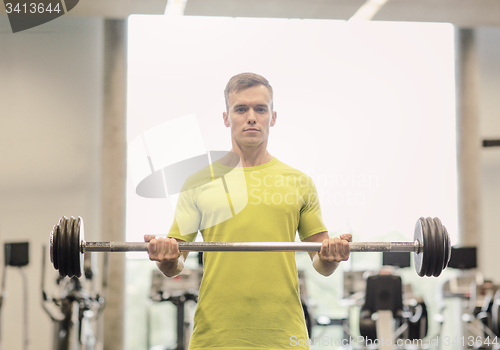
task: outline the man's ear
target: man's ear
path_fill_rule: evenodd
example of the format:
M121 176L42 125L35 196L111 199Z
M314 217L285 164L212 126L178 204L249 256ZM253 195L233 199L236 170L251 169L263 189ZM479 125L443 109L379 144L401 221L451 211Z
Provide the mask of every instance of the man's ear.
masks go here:
M223 112L223 116L224 124L226 127L230 127L229 117L227 113L225 112Z
M274 111L273 110L272 115L270 122L270 125L271 127L275 125L277 117L277 113L278 112Z

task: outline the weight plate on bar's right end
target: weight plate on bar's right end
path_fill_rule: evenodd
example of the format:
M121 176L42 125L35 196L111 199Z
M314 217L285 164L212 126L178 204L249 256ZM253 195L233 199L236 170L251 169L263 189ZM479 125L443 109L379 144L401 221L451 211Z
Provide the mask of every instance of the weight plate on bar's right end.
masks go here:
M445 259L443 267L444 270L448 265L449 261L451 257L451 240L449 235L445 226L443 224L443 229L446 241L445 242Z
M414 263L417 274L422 277L424 276L425 262L424 247L423 242L424 244L423 231L423 218L420 218L416 223L414 233L414 240L418 241L420 245L419 252L414 254Z
M443 258L443 262L440 274L447 266L451 255L451 243L449 235L446 228L442 223L439 218L434 218L434 220L438 222L438 225L440 225L442 232L443 250L444 248Z
M432 218L429 217L425 219L427 225L426 226L428 229L427 233L428 235L428 239L425 243L426 248L427 252L427 264L426 276L431 277L433 274L437 261L438 248L436 246L436 228ZM424 238L426 233L424 229Z
M423 217L423 236L424 256L423 261L425 268L423 272L424 276L428 276L431 269L431 264L432 262L434 249L433 248L433 234L429 225L428 221Z
M434 259L434 265L431 269L429 277L430 276L438 277L442 273L445 256L445 241L443 229L441 222L438 218L427 218L429 225L433 227L434 239L434 246L435 250Z

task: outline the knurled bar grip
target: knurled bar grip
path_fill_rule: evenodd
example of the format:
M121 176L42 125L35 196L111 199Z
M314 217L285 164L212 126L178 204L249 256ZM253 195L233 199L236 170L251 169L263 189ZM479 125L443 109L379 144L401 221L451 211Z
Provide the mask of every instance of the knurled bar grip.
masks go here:
M196 252L207 251L285 251L308 252L319 252L322 244L321 242L188 242L178 242L180 252L198 251ZM419 253L421 246L419 240L411 242L353 242L349 243L351 252L412 252ZM81 253L88 252L106 252L148 251L148 243L144 242L89 242L81 241Z

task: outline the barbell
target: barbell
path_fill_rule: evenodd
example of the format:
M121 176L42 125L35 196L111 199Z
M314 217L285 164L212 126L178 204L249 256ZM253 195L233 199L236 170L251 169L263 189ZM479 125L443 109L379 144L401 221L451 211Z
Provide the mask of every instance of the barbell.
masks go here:
M443 269L447 267L451 253L451 243L448 232L438 218L421 218L416 222L413 242L349 242L351 252L413 252L415 268L419 276L439 276ZM84 237L84 226L82 218L62 217L54 227L50 235L50 259L54 266L61 276L78 277L82 276L84 252L111 252L148 251L148 242L85 242ZM273 251L320 252L321 242L179 242L179 250L182 252L199 251L197 252L217 251Z

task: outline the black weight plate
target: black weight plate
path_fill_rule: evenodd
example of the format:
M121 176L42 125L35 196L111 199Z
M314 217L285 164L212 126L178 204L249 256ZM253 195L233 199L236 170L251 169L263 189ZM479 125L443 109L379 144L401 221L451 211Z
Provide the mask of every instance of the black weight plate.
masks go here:
M65 259L64 257L65 265L64 263L65 276L67 276L71 277L73 273L73 267L71 253L71 246L72 222L71 217L66 220L64 227L65 225L64 238L64 253Z
M71 217L66 221L65 236L65 262L66 260L65 268L66 276L72 277L73 273L73 267L71 253L71 247L72 229L72 225L73 221L72 221Z
M76 226L75 228L76 221L74 217L70 216L69 220L68 231L68 257L69 257L68 261L70 268L68 272L68 277L73 277L78 267L78 254L75 258L75 240L74 235L75 237Z
M450 259L451 257L451 248L452 244L451 243L451 239L449 235L445 226L443 226L444 231L446 239L445 252L445 264L443 267L443 269L447 267Z
M441 270L438 272L436 271L437 274L434 274L435 277L438 277L441 273L448 265L448 261L450 258L450 252L451 248L450 243L450 238L448 234L448 232L439 218L434 218L434 222L436 223L440 237L441 243L443 251L443 260L441 264Z
M425 276L424 275L424 261L425 259L423 247L423 218L420 218L416 223L414 233L414 240L418 240L420 244L420 248L419 253L414 253L414 263L417 274L421 277Z
M439 218L434 218L435 222L437 222L438 227L440 231L440 237L442 250L442 259L440 267L440 271L435 274L435 277L438 277L446 267L447 265L447 261L448 253L447 255L448 246L449 238L448 240L448 235L443 224L442 223Z
M59 273L61 277L64 277L68 274L66 273L67 269L66 267L68 263L66 257L66 242L65 244L66 238L66 225L67 219L66 217L62 217L59 224L60 226L60 231L58 237L58 261Z
M51 262L52 262L55 269L58 270L58 243L60 228L59 224L58 224L56 225L55 225L52 232L51 231L50 240L50 256Z
M442 273L445 256L445 241L443 229L441 222L438 218L430 219L429 217L429 224L434 227L434 236L435 258L435 264L432 269L432 276L437 277Z
M426 218L425 217L423 227L423 236L424 256L423 260L424 270L424 276L431 276L430 271L433 266L434 254L434 241L433 237L434 237L433 231L430 226Z
M53 263L54 259L53 258L53 248L54 232L56 231L57 227L57 225L56 224L53 228L53 229L50 234L49 243L49 255L51 263Z
M58 270L61 277L64 277L61 273L61 265L63 257L61 251L61 247L62 243L61 242L65 224L65 217L61 217L59 221L58 228L57 241L56 239L57 246L56 248L58 265L57 270ZM64 271L64 266L63 269Z
M429 259L427 249L428 240L429 232L428 234L429 229L428 229L426 220L422 216L421 220L422 234L422 256L421 254L422 261L421 276L426 276L426 275L428 268L428 261Z
M83 218L79 217L78 218L79 222L79 226L78 245L78 251L80 259L80 272L83 273L84 269L84 261L85 255L83 251L82 250L81 245L85 238L84 235L84 223Z
M74 276L78 277L82 276L80 272L81 268L79 264L80 261L78 249L78 220L73 217L70 218L69 235L70 238L69 249L70 256L71 272L68 277L74 277ZM80 274L80 276L77 275Z
M439 249L437 246L436 242L437 230L436 226L432 218L428 217L426 219L427 225L430 229L429 234L430 232L429 236L432 240L432 254L431 252L432 259L429 260L430 264L429 263L428 268L426 276L433 276L434 272L436 266L438 261Z
M84 270L84 261L85 255L82 251L81 245L84 240L84 223L83 218L79 217L78 216L79 222L79 232L78 241L79 239L78 246L78 250L80 258L80 262L81 272L82 274Z
M79 277L81 277L82 273L82 268L81 255L79 251L79 245L80 225L79 218L74 218L74 223L73 227L74 227L72 243L74 258L74 276Z
M71 277L73 273L73 268L71 260L71 240L72 222L71 218L70 218L66 220L65 225L64 241L65 265L65 275Z
M492 313L492 331L496 334L494 335L500 336L500 290L495 293L492 309L491 311Z
M74 250L73 237L75 229L74 227L75 225L75 220L73 216L68 219L67 226L67 263L66 268L67 268L66 272L68 277L73 277L75 273L77 267L75 261Z
M443 271L447 266L450 258L451 252L451 245L450 238L445 226L441 223L443 232L444 242L444 254L443 267Z
M422 234L423 242L422 242L424 249L424 256L422 259L423 272L424 276L429 276L430 265L432 260L432 233L428 223L426 219L422 218L423 223L422 224Z
M66 257L65 262L66 260L65 268L66 276L71 277L73 276L73 269L72 244L71 245L72 241L73 221L73 217L69 217L66 222L65 237L66 242L65 247L66 253Z
M428 256L427 261L427 265L426 276L430 277L433 276L434 269L436 265L439 251L436 245L436 229L431 217L426 218L428 232L428 241L424 243L427 248L427 254ZM424 235L425 238L425 232Z
M79 217L75 219L75 227L73 244L75 257L77 257L77 259L75 259L76 265L75 273L77 270L78 272L75 276L80 278L83 272L84 256L85 255L80 252L80 248L81 236L83 233L83 220Z

